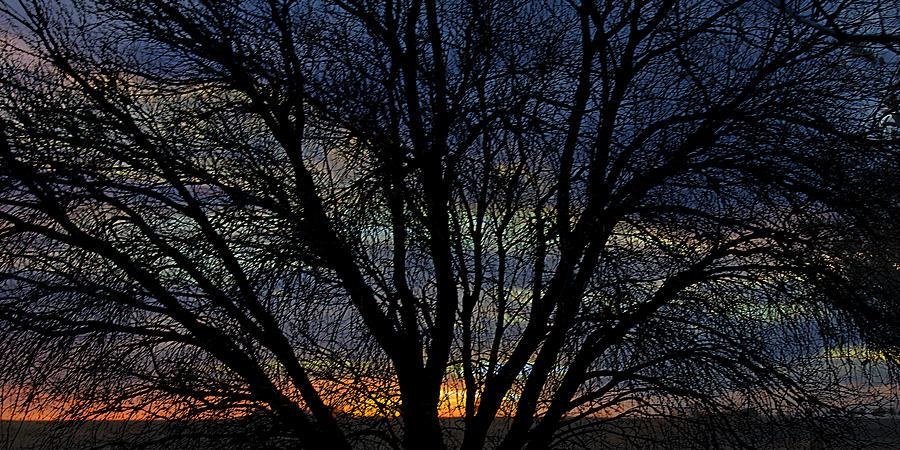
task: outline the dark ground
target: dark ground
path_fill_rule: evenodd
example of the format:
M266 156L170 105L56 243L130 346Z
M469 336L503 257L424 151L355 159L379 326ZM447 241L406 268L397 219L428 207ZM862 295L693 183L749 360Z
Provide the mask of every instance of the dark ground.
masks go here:
M755 425L738 431L740 445L720 431L689 423L674 425L658 420L620 420L605 425L604 432L573 433L568 440L553 447L560 449L686 449L690 448L829 449L900 449L900 417L888 418L859 418L841 425L824 423L811 429L781 424ZM204 449L252 449L293 448L292 441L274 435L260 422L208 421L163 422L159 421L102 421L88 422L2 421L0 425L0 449L176 449L181 450ZM384 419L358 419L349 419L360 429L370 430L359 436L359 449L391 449L377 435L391 439L385 432ZM447 436L450 449L462 433L450 431ZM457 419L446 419L449 430L460 424ZM495 434L500 435L505 422L500 418ZM578 424L595 427L599 421Z

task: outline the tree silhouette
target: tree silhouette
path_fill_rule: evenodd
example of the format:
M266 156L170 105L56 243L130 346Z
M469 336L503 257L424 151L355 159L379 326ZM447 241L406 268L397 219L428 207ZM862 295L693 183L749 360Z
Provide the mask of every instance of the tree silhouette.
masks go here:
M776 3L784 11L805 25L809 26L829 37L846 44L877 44L895 52L900 52L900 34L897 29L900 25L900 10L893 2L882 0L866 0L859 2L852 2L828 0L800 0L788 1L782 0Z
M896 68L797 19L775 3L743 1L519 2L361 1L64 1L24 0L0 8L5 18L0 76L0 292L3 356L4 390L23 394L2 406L18 413L45 400L66 417L268 418L268 432L303 447L402 446L406 448L545 448L555 445L598 447L619 434L636 446L643 439L663 439L673 446L710 446L722 440L752 447L798 424L836 433L830 421L897 394L886 373L897 364L897 144L876 115ZM658 426L653 417L675 425L662 431L632 429Z

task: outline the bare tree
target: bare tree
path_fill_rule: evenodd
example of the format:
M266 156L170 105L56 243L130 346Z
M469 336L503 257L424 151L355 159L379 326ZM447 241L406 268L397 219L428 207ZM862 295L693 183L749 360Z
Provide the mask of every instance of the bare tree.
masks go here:
M897 146L872 117L894 67L827 38L829 31L800 23L776 4L749 1L517 2L361 1L21 1L1 8L6 21L0 72L0 246L0 328L6 337L2 363L27 369L7 374L3 389L35 394L7 407L22 408L45 398L75 417L270 417L277 432L306 448L402 444L403 448L543 448L560 445L599 447L620 433L629 439L670 439L672 445L710 446L722 439L753 447L760 440L740 427L787 427L801 419L811 427L896 394L888 370L897 363ZM636 433L651 417L691 426ZM695 437L698 426L710 426L709 442L676 442L679 431ZM860 378L850 360L871 360ZM743 410L768 418L749 425Z
M802 23L815 29L832 38L844 43L855 44L876 44L887 47L895 52L900 52L900 7L894 2L879 0L867 0L859 2L824 0L801 0L790 1L780 0L774 3L781 9Z
M860 54L883 63L887 60L892 64L897 65L897 57L900 53L900 6L891 1L874 0L861 2L811 0L809 1L780 1L776 3L782 11L802 24L821 32L825 37L852 48ZM900 98L897 91L900 86L893 75L893 83L886 86L881 105L877 118L884 132L895 137L900 131Z

